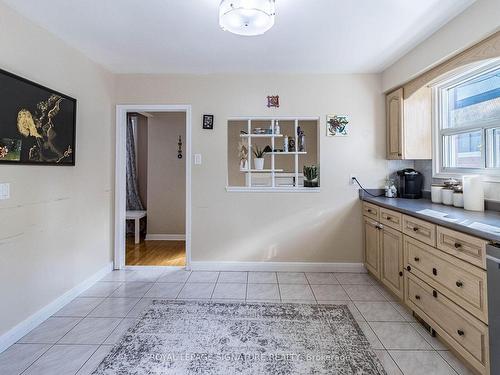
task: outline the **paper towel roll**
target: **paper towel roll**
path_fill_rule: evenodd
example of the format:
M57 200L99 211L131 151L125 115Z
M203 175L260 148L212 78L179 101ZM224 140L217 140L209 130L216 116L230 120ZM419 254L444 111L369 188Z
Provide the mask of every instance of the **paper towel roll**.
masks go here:
M484 193L482 181L482 176L472 175L474 176L463 176L463 185L464 207L466 210L477 211L484 211Z

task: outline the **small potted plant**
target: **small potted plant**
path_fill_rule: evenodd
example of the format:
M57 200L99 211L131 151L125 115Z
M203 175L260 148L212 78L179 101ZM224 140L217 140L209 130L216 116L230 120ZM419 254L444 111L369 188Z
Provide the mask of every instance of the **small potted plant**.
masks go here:
M319 171L318 166L314 165L310 165L312 166L304 166L303 168L304 182L304 187L318 187L319 185Z
M253 153L255 157L254 160L254 166L256 170L263 170L264 168L264 159L265 151L257 146L255 146L253 150Z

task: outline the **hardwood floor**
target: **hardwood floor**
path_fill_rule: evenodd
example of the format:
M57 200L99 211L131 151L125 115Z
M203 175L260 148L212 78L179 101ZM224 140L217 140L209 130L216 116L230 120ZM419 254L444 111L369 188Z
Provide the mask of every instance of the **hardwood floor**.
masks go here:
M126 244L126 265L162 266L185 266L185 241L146 241L142 239L139 244L134 244L134 237L127 237Z

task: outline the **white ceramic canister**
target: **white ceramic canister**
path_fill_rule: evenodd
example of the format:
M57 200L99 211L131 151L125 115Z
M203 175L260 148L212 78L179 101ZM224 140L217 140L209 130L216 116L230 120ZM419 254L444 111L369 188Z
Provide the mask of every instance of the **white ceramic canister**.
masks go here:
M442 189L441 194L442 199L442 203L446 205L453 205L453 197L454 191L451 189Z
M431 187L431 201L434 203L442 203L442 191L444 188L444 186L440 185L434 185L432 186Z
M464 207L464 202L463 193L461 192L454 192L453 195L453 206L458 207Z
M484 193L482 180L481 176L474 175L472 176L463 176L463 189L464 207L466 210L477 211L484 211Z

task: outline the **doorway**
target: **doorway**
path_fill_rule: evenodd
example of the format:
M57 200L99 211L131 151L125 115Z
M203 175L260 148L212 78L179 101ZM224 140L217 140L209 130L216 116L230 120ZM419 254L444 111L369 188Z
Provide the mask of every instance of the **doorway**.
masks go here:
M191 258L191 107L187 105L118 105L116 115L115 237L114 269L152 267L185 267L189 269ZM130 180L130 170L127 178L127 164L130 153L130 133L138 134L138 126L144 126L144 117L153 134L147 138L153 141L147 154L151 158L147 162L148 198L144 197L144 182L139 190L139 184L135 184L136 194L127 193L127 188L134 185L126 182ZM164 191L162 186L168 179L170 173L176 174L173 178L184 178L182 199L167 194L175 194L176 186ZM184 201L185 205L170 207L173 201ZM131 197L137 196L138 201L145 201L143 208L141 203L135 204ZM137 169L145 161L141 160L134 160ZM169 133L166 129L170 123L175 130ZM144 169L134 177L144 178ZM165 148L154 143L161 143L162 138L165 142ZM168 159L173 170L167 171ZM136 152L139 143L134 136ZM145 226L148 222L145 236L142 230ZM135 116L135 123L130 121L131 116ZM176 137L172 148L171 137ZM130 234L127 238L127 222ZM127 138L127 127L129 131L129 138ZM142 125L137 120L142 119ZM168 211L173 213L168 217ZM175 214L177 219L172 220Z

